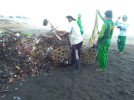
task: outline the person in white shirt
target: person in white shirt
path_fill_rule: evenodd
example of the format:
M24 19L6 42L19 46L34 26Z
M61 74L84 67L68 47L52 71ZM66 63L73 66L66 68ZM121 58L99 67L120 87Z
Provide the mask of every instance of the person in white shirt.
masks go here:
M72 47L72 51L71 54L72 58L71 65L75 65L76 67L76 69L71 73L75 74L81 71L80 56L80 50L82 46L83 42L83 39L80 32L79 27L76 21L76 19L75 19L71 16L66 16L66 17L68 20L69 24L66 30L67 31L61 31L57 30L56 32L60 33L64 33L59 36L69 36L70 42Z
M120 31L119 35L118 36L118 42L117 40L118 49L118 51L119 49L118 54L123 54L124 48L125 48L126 38L127 35L126 34L127 29L129 25L127 23L127 19L128 19L127 15L123 15L122 17L122 21L120 21L120 17L118 17L118 19L115 23L115 24Z

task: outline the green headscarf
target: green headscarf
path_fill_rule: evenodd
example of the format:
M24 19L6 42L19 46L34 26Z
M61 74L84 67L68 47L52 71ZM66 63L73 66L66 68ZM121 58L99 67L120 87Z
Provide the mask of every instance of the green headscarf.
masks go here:
M127 15L123 15L122 18L127 18Z
M78 15L79 16L81 16L80 12Z

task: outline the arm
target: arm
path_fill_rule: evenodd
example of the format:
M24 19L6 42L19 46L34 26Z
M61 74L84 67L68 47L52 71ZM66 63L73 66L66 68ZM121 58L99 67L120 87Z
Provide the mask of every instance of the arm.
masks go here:
M115 21L115 26L119 26L119 21L118 23L119 19L117 19L116 23Z
M121 16L119 16L115 23L115 26L119 26L120 29L120 24L119 20L121 19Z
M98 39L101 39L104 35L104 33L107 27L105 23L102 25L101 31L99 35Z
M80 29L81 27L82 29L81 21L80 17L79 19L78 17L77 23Z
M67 31L56 30L57 33L65 33Z
M117 26L117 28L121 30L121 25L122 25L121 21L119 21L121 17L118 17L117 21L115 22L115 26Z
M107 21L106 20L100 13L100 11L98 11L98 14L103 21Z
M111 40L113 35L115 24L113 21L111 28L111 32L110 36Z
M100 31L99 35L96 45L97 47L98 43L102 40L101 39L104 35L104 33L107 27L105 23L102 25L101 32Z
M114 30L112 28L110 38L112 39L113 34ZM112 27L114 27L113 25Z
M68 32L64 32L61 36L68 36L70 34Z
M127 30L128 26L128 24L124 24L120 26L121 28L121 30Z
M113 29L110 37L112 40L113 31Z
M69 32L58 30L55 31L58 33L60 33L61 38L63 36L68 36L69 34Z
M73 25L69 24L66 30L67 31L62 31L56 30L56 32L61 33L63 33L59 36L67 36L71 33L72 27L72 26Z

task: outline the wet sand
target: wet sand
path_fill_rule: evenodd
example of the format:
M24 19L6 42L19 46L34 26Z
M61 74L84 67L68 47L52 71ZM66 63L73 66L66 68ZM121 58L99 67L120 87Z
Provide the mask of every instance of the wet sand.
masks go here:
M28 23L17 22L13 20L9 19L0 19L0 30L4 29L2 28L7 29L13 31L28 32L26 33L37 34L44 34L47 30L48 32L48 29L44 27L38 27L30 25L26 24Z
M99 64L97 60L94 64L86 66L82 64L82 72L78 74L74 75L70 73L75 69L72 67L62 67L48 66L46 66L50 68L50 72L48 73L44 72L44 71L34 77L29 77L28 79L30 80L26 81L22 81L18 80L13 83L8 84L9 86L10 92L1 94L0 92L0 100L13 100L14 95L15 96L19 96L22 100L134 100L134 77L133 79L134 69L133 65L134 61L134 45L130 44L127 43L125 50L123 55L118 55L117 52L117 48L116 43L112 42L112 45L110 46L108 59L107 70L104 72L95 72L96 68L99 68ZM84 37L85 44L88 43L88 39ZM13 89L18 88L18 91ZM7 95L3 97L1 97L5 94ZM116 40L116 37L113 39ZM128 38L127 42L128 40L131 42Z

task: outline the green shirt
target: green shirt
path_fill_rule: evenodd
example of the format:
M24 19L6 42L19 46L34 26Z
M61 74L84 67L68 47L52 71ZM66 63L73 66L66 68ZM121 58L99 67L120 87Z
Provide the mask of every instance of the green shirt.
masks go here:
M105 44L110 45L111 44L111 40L113 33L113 32L115 25L113 21L111 20L113 19L109 19L107 20L103 17L102 17L100 13L99 14L101 18L104 22L103 24L98 38L100 39L99 45L100 44Z
M78 25L80 29L81 34L85 33L84 32L82 29L83 28L81 24L81 18L78 17L77 22Z
M81 22L81 18L78 17L77 22L78 25L81 30L82 27Z

